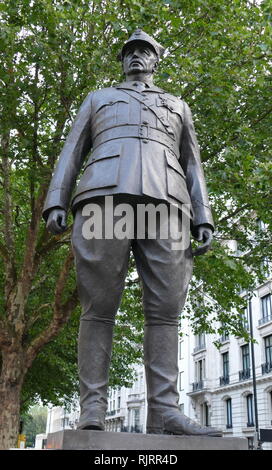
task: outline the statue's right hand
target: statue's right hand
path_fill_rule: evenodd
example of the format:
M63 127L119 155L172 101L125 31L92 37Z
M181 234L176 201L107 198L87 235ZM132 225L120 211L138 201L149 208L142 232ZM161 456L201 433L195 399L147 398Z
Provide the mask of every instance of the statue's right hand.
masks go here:
M49 230L54 235L62 233L67 229L67 221L66 223L67 214L65 210L59 208L55 208L50 211L47 221L47 226L46 224L47 230Z

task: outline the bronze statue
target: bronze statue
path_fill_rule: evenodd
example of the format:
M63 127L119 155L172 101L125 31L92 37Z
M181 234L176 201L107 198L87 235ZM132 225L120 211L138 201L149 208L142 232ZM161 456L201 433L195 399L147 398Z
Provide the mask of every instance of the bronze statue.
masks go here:
M140 239L136 236L122 239L116 237L99 239L82 237L89 202L96 202L104 215L106 211L106 196L112 196L114 209L120 202L129 202L134 208L143 203L166 203L168 207L178 207L180 221L184 207L190 205L191 231L193 236L202 243L196 254L206 253L212 242L213 222L190 109L185 102L153 85L153 75L159 60L164 51L163 47L142 30L136 30L123 47L120 55L126 80L118 85L91 92L83 102L64 146L50 186L43 214L51 233L60 233L66 229L66 215L74 186L86 155L91 152L72 200L72 210L75 218L73 227L72 242L75 259L79 295L82 308L78 351L81 415L78 429L92 429L103 430L107 405L108 372L110 363L114 322L120 302L128 267L129 254L132 249L143 286L143 303L145 318L144 345L144 358L146 374L148 410L147 433L163 433L220 436L222 432L210 427L202 427L179 412L178 401L177 380L178 374L178 317L184 305L192 270L192 252L190 243L186 249L171 250L172 236L162 240L157 232L155 238Z

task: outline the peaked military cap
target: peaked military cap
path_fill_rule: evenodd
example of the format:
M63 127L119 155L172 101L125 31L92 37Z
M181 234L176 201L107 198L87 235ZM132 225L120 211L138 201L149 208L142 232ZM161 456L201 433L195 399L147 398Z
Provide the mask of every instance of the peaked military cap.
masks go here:
M142 41L149 44L149 46L151 45L159 58L164 54L165 48L159 44L156 40L142 30L141 29L137 29L130 37L125 43L121 51L117 56L118 60L122 61L126 48L132 43L135 42Z

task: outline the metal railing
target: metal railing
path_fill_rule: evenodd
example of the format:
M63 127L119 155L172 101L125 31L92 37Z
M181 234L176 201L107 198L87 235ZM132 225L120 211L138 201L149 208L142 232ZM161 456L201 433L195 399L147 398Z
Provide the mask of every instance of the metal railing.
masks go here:
M229 375L224 375L226 376L222 376L219 378L220 384L220 386L228 385L229 383Z
M230 340L229 335L230 334L224 334L217 340L221 343L222 343L226 342Z
M193 351L193 353L195 353L201 350L206 349L206 345L207 344L204 343L200 344L196 345L196 346Z
M239 372L239 381L241 381L249 379L251 376L251 369L247 368L249 369L244 369L240 371Z
M193 390L193 392L201 390L204 388L204 384L203 380L199 380L201 381L195 382L192 384Z
M263 375L268 373L272 371L272 363L268 362L265 363L261 365L262 369L262 373Z

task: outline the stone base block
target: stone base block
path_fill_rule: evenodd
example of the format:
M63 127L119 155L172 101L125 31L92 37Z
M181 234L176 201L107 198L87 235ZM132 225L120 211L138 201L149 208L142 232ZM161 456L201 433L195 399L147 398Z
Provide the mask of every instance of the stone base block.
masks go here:
M140 434L136 433L110 432L87 430L65 430L54 433L48 435L47 444L47 449L80 450L107 450L111 451L116 450L247 450L248 446L247 439L243 438L225 437L226 438L214 437L188 436L162 435Z

